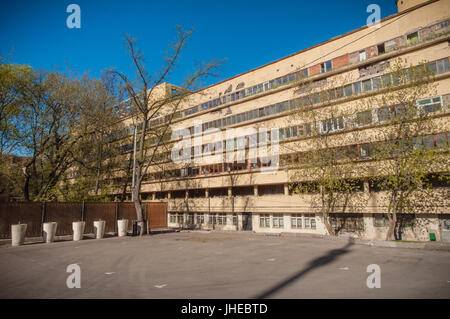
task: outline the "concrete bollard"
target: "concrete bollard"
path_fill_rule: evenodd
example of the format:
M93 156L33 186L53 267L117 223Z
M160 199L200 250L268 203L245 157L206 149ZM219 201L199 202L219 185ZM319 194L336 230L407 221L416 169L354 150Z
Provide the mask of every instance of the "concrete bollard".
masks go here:
M117 220L118 226L118 235L119 237L123 237L127 235L128 224L128 220L127 219Z
M11 225L11 232L12 246L19 246L24 244L25 237L27 226L27 224L14 224L16 225Z
M96 236L97 239L100 239L104 237L105 225L105 221L99 220L101 221L94 221L94 232Z
M48 222L43 224L43 234L44 242L48 243L53 242L56 234L57 224L56 222Z
M83 237L85 226L85 222L83 221L79 221L77 222L73 222L73 239L74 241L78 241L83 239Z

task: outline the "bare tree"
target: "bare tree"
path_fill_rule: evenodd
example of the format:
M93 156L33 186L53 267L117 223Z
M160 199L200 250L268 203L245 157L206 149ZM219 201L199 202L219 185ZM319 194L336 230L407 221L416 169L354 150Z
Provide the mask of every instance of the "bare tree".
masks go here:
M140 236L144 232L143 215L143 209L140 197L142 182L149 168L155 161L155 156L163 143L169 140L170 134L170 125L179 112L180 108L188 99L193 90L196 90L203 79L214 74L215 70L219 67L220 62L214 60L208 63L202 63L196 67L195 71L187 76L185 81L175 94L160 91L174 69L193 31L186 31L178 26L176 41L170 45L170 50L165 59L165 63L153 77L149 73L142 53L136 46L136 40L129 35L125 35L125 41L128 53L131 59L136 72L136 80L131 80L124 74L117 71L112 72L122 80L130 104L135 124L139 129L138 136L138 147L136 155L135 182L132 188L132 197L136 208L137 220L140 227ZM160 117L164 119L163 123L151 122Z

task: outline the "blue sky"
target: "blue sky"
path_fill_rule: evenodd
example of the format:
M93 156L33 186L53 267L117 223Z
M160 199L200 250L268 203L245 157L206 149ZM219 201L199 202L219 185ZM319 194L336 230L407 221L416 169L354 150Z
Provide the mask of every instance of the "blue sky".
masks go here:
M161 65L169 42L175 37L175 25L181 25L185 28L194 28L195 32L185 51L175 72L171 75L170 82L180 84L196 62L227 58L220 72L220 77L211 79L206 84L211 84L270 62L364 25L369 14L365 10L370 3L377 3L381 8L381 17L396 13L395 0L322 0L270 1L230 0L226 1L212 0L171 1L131 0L124 1L108 0L44 0L40 1L12 0L0 0L0 54L5 55L14 48L13 62L30 65L36 68L65 70L66 65L79 72L89 71L96 77L103 68L114 67L128 74L132 74L131 63L124 49L122 35L125 31L138 39L138 46L145 55L150 71L156 71ZM73 2L81 7L81 29L69 29L66 25L66 7Z

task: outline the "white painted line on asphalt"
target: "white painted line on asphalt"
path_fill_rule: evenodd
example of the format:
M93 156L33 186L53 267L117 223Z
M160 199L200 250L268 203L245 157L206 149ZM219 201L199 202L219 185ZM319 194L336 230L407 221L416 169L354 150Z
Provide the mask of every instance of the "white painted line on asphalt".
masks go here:
M338 269L342 270L349 270L349 268L347 267L342 267Z
M268 261L275 261L277 259L273 258L269 258L269 259L266 260Z
M104 274L109 275L114 274L114 272L107 272Z

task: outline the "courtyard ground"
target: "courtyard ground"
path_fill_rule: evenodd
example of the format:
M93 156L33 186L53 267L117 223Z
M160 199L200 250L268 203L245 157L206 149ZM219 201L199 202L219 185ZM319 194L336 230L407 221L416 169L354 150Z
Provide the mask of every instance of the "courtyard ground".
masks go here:
M343 240L333 240L301 236L266 236L243 232L181 232L139 237L88 239L79 242L62 241L49 244L33 243L18 247L0 245L0 298L234 298L446 298L450 298L450 252L443 250L380 247ZM79 264L81 271L81 288L67 289L66 282L69 275L66 271L68 264ZM369 289L365 283L369 275L366 271L369 264L378 264L381 269L381 288Z

